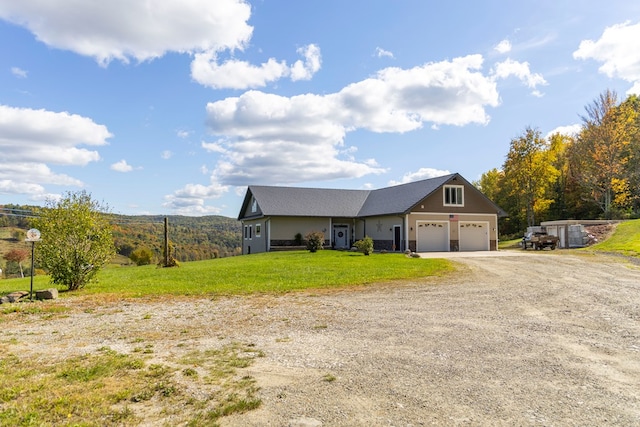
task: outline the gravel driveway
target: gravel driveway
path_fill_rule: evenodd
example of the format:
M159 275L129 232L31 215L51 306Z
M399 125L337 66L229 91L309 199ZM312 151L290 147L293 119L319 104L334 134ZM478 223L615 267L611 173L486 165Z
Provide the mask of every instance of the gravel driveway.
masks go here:
M79 310L53 324L6 325L17 334L30 333L34 338L28 343L20 343L20 351L59 354L89 350L107 345L119 351L132 351L122 332L154 338L155 358L176 354L184 344L185 325L189 327L188 347L217 345L231 340L252 343L266 354L243 372L257 379L263 406L253 411L222 419L222 426L329 426L522 425L567 426L640 425L640 268L621 259L562 251L520 252L515 256L484 256L455 258L459 271L445 278L382 285L332 292L177 301L166 303L133 301L119 310L104 306L98 311ZM145 313L154 313L150 321L140 322ZM64 329L65 335L49 333Z

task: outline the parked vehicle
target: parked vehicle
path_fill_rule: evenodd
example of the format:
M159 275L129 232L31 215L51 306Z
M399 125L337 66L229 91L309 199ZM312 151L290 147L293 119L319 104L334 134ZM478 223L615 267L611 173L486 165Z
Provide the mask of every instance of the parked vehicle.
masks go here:
M521 244L522 244L523 249L531 248L535 250L541 250L548 247L552 250L556 249L559 240L557 236L550 235L545 232L527 232L524 236Z

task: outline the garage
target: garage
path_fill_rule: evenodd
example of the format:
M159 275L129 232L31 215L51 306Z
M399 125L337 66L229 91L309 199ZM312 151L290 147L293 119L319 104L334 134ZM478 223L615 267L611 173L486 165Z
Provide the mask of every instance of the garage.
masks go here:
M417 252L435 252L448 251L450 250L449 227L449 222L443 221L430 221L428 222L417 222Z
M459 222L459 251L489 251L489 222Z

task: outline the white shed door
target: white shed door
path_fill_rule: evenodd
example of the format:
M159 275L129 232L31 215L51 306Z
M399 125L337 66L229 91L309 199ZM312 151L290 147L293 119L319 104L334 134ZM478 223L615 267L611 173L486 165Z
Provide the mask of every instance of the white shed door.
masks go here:
M460 222L459 243L459 251L489 251L489 222Z
M435 221L431 222L417 222L417 252L434 252L449 251L450 246L449 239L449 231L448 222L440 222Z

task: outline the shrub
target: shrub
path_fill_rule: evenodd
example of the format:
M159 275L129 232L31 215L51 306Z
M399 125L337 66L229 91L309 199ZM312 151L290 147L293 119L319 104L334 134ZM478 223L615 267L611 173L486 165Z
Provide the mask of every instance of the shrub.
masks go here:
M153 259L153 253L150 249L146 248L138 248L132 252L129 258L135 263L139 266L146 265L150 265Z
M50 199L47 203L49 207L41 210L38 217L33 220L33 226L42 232L42 240L38 244L36 255L39 264L49 272L51 282L55 285L65 286L71 291L82 288L94 279L96 275L102 268L116 253L112 232L112 227L107 216L108 207L103 205L92 199L91 195L84 191L78 192L69 192L59 200Z
M319 250L323 249L324 239L324 234L318 231L314 231L309 233L305 236L306 244L307 249L311 252L315 252Z
M372 253L373 251L373 241L369 236L365 236L365 238L361 240L355 241L354 245L358 250L359 251L364 253L364 255L368 255Z
M303 242L302 234L300 233L296 233L294 237L294 245L299 246L301 246Z

